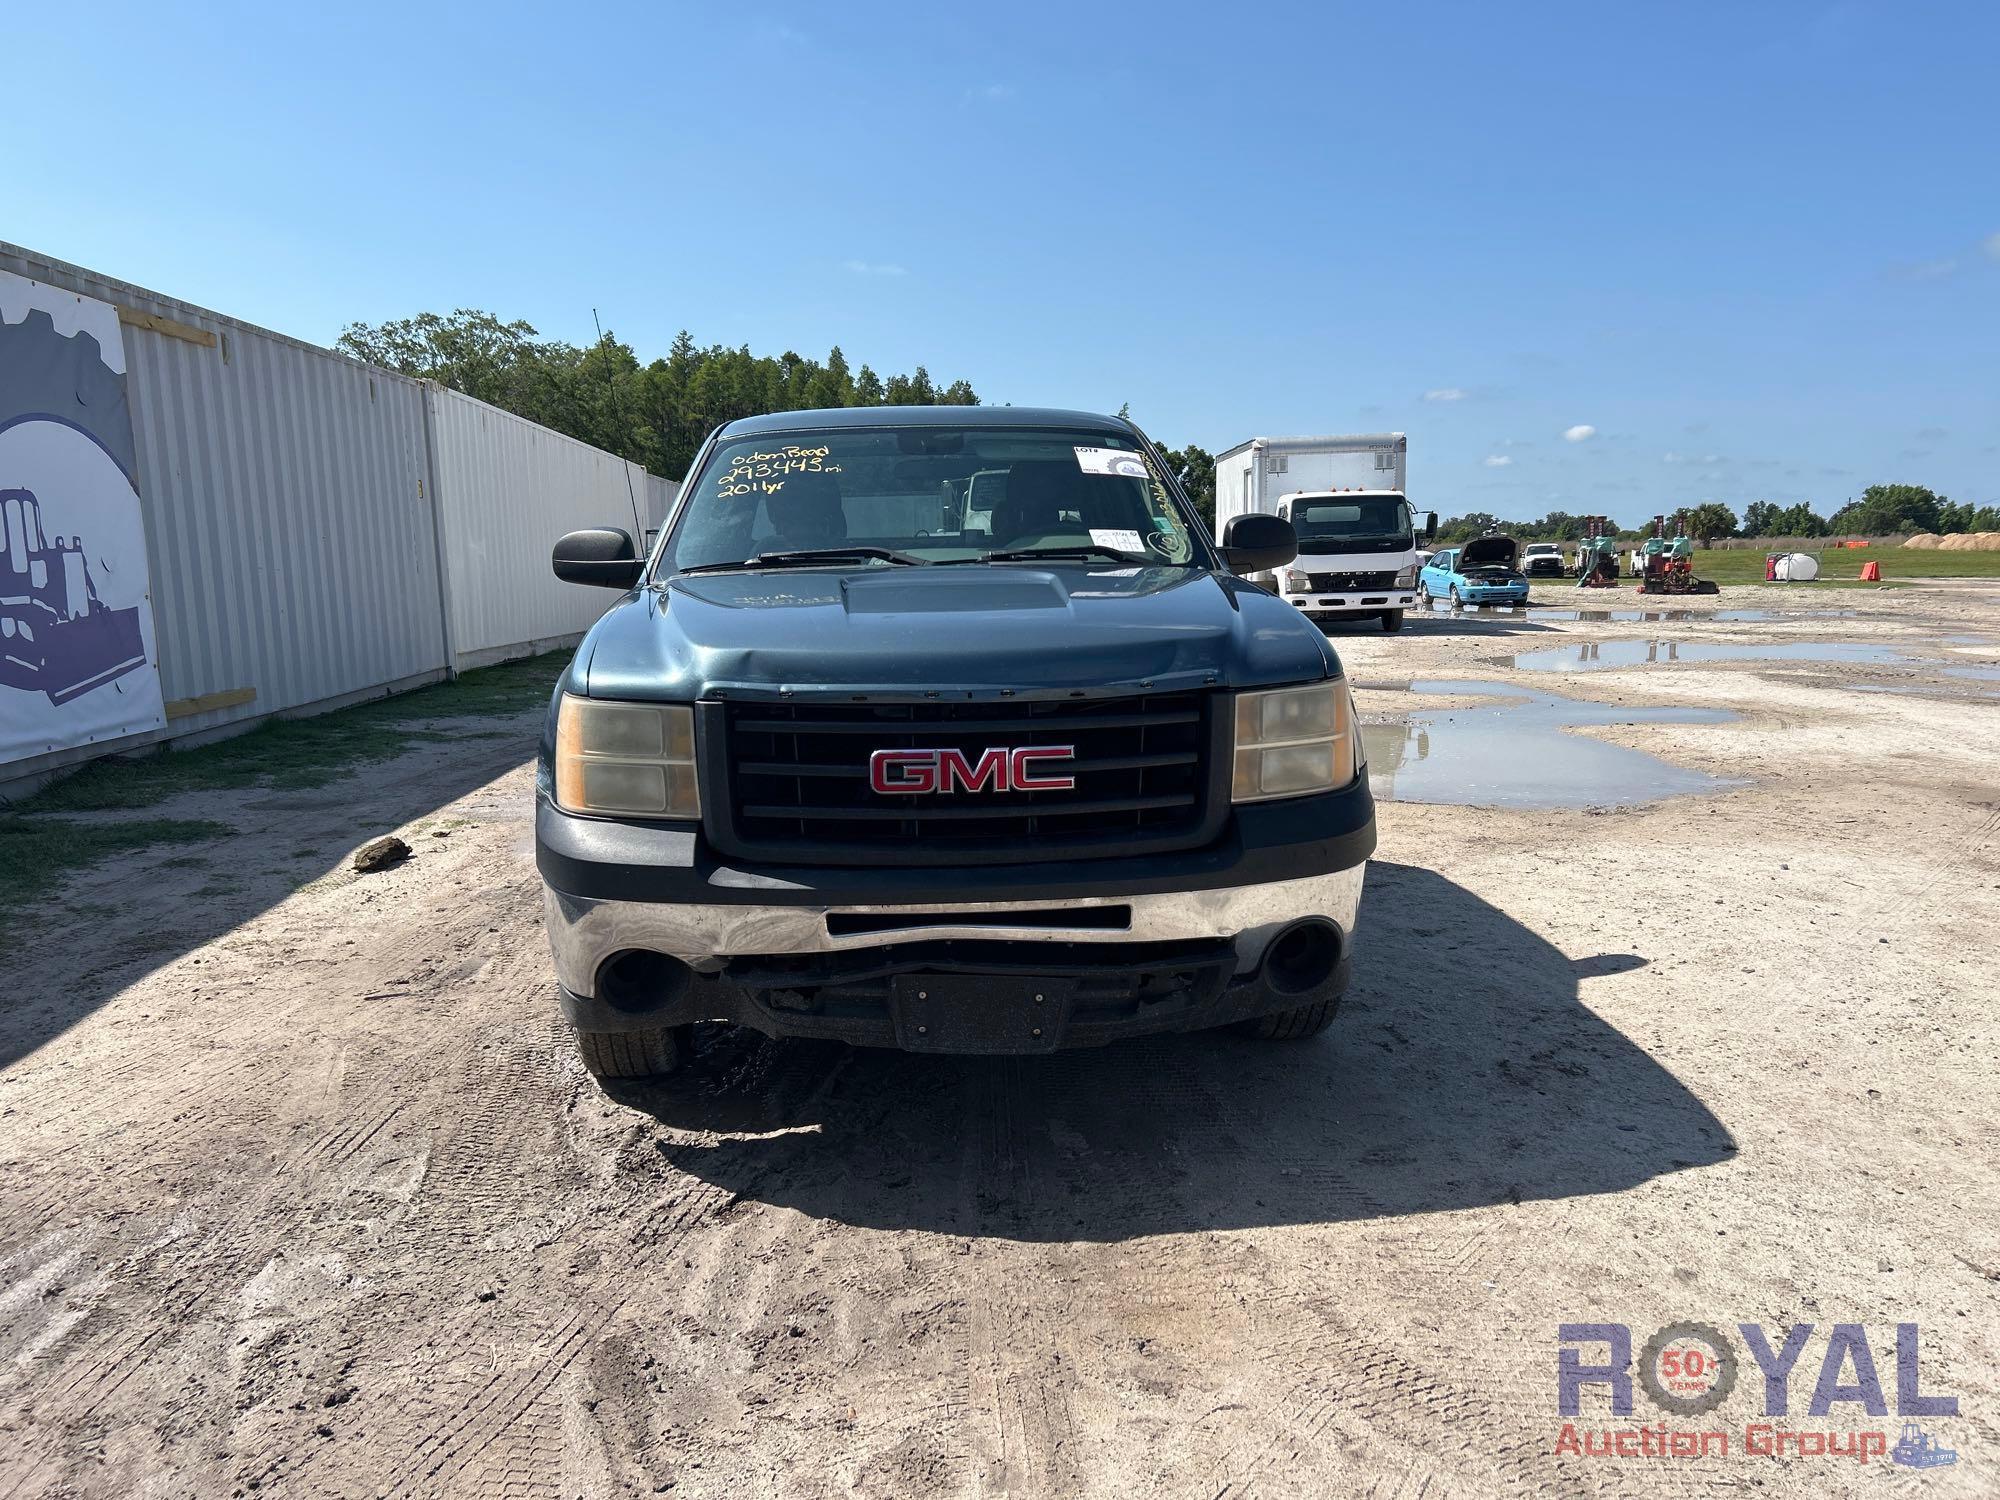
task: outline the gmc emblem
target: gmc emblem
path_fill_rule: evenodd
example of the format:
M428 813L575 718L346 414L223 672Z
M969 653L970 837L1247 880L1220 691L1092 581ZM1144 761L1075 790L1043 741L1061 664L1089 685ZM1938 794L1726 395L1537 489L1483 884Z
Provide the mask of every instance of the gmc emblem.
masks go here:
M1074 759L1074 746L1035 746L985 749L975 762L956 749L878 749L869 757L869 780L872 791L883 794L925 794L953 792L1071 790L1077 785L1074 775L1055 772L1038 772L1036 766Z

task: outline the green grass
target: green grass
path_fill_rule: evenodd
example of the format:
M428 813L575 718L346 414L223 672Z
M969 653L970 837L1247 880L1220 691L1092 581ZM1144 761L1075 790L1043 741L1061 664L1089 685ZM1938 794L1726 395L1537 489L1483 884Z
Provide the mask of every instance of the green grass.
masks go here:
M468 672L456 680L309 718L271 720L257 729L219 743L185 751L165 751L136 759L98 761L71 777L58 780L13 810L28 814L146 807L176 793L223 789L308 789L323 786L357 765L392 758L413 744L499 738L500 731L453 732L427 726L422 721L516 713L544 705L571 653L563 651Z
M150 819L108 822L88 822L56 817L26 817L16 814L0 814L0 906L15 913L30 908L37 899L48 900L55 877L91 864L106 856L168 844L197 843L226 835L232 831L227 824L210 820Z
M392 758L413 744L506 738L503 730L442 731L434 721L525 712L545 704L571 653L562 651L466 673L454 681L308 718L274 720L238 737L189 751L162 751L137 759L99 761L0 812L0 903L19 916L0 926L0 955L22 942L36 910L56 912L48 897L60 878L108 856L168 845L194 844L230 835L230 825L212 820L150 818L82 820L64 814L144 808L176 793L213 790L303 789L323 786L358 764ZM212 878L195 894L214 899L238 892L241 883L223 874ZM183 870L207 863L197 856L175 855L162 864ZM317 857L320 851L300 846L293 858ZM72 919L80 909L64 905L62 915Z
M1857 582L1862 564L1871 560L1880 563L1883 583L1893 583L1919 577L2000 577L2000 552L1945 552L1888 546L1851 549L1829 549L1812 553L1820 561L1820 580L1837 584ZM1726 585L1764 582L1765 552L1761 549L1719 549L1704 551L1697 548L1693 560L1695 575ZM1813 585L1799 585L1801 592Z

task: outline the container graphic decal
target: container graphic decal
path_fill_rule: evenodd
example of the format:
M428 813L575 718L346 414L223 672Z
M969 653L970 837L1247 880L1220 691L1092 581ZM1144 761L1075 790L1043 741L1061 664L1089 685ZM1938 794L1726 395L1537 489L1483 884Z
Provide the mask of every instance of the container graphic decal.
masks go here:
M107 304L0 271L0 765L70 747L116 740L164 727L122 338L116 310Z

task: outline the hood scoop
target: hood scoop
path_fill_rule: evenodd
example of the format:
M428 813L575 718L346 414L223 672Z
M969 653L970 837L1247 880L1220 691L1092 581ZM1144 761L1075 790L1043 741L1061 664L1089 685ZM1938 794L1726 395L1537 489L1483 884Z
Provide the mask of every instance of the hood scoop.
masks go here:
M848 576L841 580L842 604L847 615L976 613L1015 610L1067 610L1070 596L1057 576L1042 570L941 568L935 575L928 569L907 569Z

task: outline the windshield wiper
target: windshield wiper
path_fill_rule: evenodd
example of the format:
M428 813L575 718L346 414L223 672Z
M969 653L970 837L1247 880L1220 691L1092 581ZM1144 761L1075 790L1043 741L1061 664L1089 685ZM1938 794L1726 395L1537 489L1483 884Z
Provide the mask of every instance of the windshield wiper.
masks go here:
M858 546L759 553L746 560L695 565L677 570L684 575L738 569L773 567L811 566L845 562L884 561L895 565L928 566L928 560L889 548L862 545Z
M1084 559L1102 557L1125 563L1141 563L1147 561L1106 546L1088 544L992 551L981 554L978 560L982 562L1002 562L1031 560L1043 558L1075 558Z

